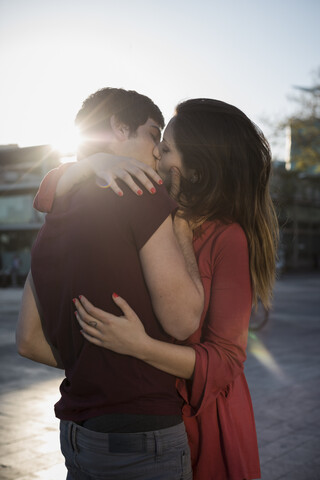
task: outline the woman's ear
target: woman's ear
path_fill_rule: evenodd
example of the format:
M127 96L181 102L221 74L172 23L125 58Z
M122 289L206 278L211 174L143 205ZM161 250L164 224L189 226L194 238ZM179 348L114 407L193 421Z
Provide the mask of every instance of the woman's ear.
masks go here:
M119 119L115 116L117 115L112 115L110 119L110 125L113 133L119 141L124 141L128 139L130 135L130 131L129 126L118 120Z

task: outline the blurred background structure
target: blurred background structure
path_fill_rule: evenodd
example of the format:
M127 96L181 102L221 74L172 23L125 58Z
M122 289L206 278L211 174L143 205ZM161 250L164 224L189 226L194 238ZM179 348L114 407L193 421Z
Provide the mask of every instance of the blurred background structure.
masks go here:
M33 208L33 200L43 176L51 169L59 165L61 157L49 146L39 146L20 148L16 145L0 146L0 287L15 286L22 286L30 267L30 253L32 245L44 219L44 215Z
M285 129L287 136L287 153L285 162L275 161L271 187L273 199L278 213L280 228L280 243L278 264L280 270L312 269L317 271L320 267L320 67L315 76L315 85L308 87L296 87L301 93L290 98L296 103L295 111L288 117L282 120L275 128L279 131Z

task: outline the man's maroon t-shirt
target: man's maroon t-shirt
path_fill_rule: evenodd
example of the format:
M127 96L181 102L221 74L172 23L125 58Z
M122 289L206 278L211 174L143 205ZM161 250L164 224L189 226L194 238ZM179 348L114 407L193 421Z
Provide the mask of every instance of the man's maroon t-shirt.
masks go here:
M98 187L93 178L73 192L63 197L56 199L51 213L47 214L45 223L39 233L32 250L32 274L42 313L45 332L50 342L58 349L67 374L60 387L61 397L55 407L56 416L60 419L78 421L108 413L119 413L153 415L177 415L181 413L181 398L175 389L175 377L160 371L135 358L115 353L90 343L80 334L80 327L75 317L72 299L83 294L97 307L118 315L123 314L111 299L113 291L124 298L135 311L142 321L148 334L153 337L165 341L170 341L170 337L164 332L154 314L140 262L139 251L157 229L176 207L163 187L157 187L157 195L151 195L146 192L139 198L124 186L125 195L120 199L111 190Z

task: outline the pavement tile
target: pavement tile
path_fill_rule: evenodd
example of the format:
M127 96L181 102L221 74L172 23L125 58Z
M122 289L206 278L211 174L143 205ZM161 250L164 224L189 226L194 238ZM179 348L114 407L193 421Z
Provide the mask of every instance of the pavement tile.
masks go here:
M291 480L290 472L292 471L292 466L290 463L289 465L283 462L283 458L279 459L273 459L266 463L261 466L261 480L277 480L282 479ZM304 478L299 480L305 480Z
M33 378L37 376L34 371L36 364L32 364L33 372L31 383L26 388L15 390L2 394L0 399L1 411L1 427L0 443L2 467L0 471L0 479L5 480L16 480L20 478L32 479L59 480L66 477L66 470L64 464L64 459L60 451L59 440L59 421L54 417L53 405L59 397L58 389L61 379L56 378L35 384ZM24 375L29 376L28 370L23 370Z
M306 442L302 444L297 444L296 448L293 449L286 454L286 461L290 462L291 465L297 466L310 465L314 458L320 455L320 443L319 438L315 440L310 439ZM319 479L320 477L320 471L319 473Z
M10 458L8 462L9 463L8 467L11 468L11 471L16 473L14 478L18 478L20 476L26 475L26 474L30 475L39 471L47 469L47 468L61 463L61 455L58 455L59 452L53 452L44 455L38 456L31 456L27 459L21 460L16 461L15 466L11 465L10 466L11 460Z
M305 453L300 449L294 449L290 453L265 463L261 466L262 480L320 480L320 472L314 464L309 462L303 455Z
M297 467L295 469L289 472L289 476L287 475L280 477L279 480L319 480L320 476L319 471L317 471L312 467L305 465Z
M14 469L11 468L1 464L0 467L0 479L3 480L16 480L21 473L18 470Z
M291 428L297 431L307 429L312 432L319 432L319 421L316 417L312 421L312 414L310 418L309 416L309 421L306 421L305 416L301 414L301 417L297 416L290 421L289 423ZM316 416L313 414L314 418Z
M38 436L32 436L32 443L30 447L26 448L26 440L23 438L14 441L10 443L9 442L5 443L1 446L1 456L5 459L8 455L13 454L14 454L19 451L23 450L27 451L27 454L30 455L30 450L36 450L38 446L40 448L44 441L44 439L42 435Z
M32 437L39 440L38 444L32 443L31 450L33 452L38 455L40 454L44 454L59 451L60 447L59 435L57 431L58 427L53 430L48 432L43 435L36 437Z
M17 478L16 480L60 480L65 478L66 474L66 470L65 465L61 463L53 466L47 469L43 469L35 473L30 476L25 476Z
M263 445L259 444L259 448L260 454L262 460L261 463L262 465L266 463L272 459L276 459L285 455L286 458L291 458L292 453L290 452L295 452L295 454L303 453L303 457L304 461L309 453L307 452L309 443L310 444L314 445L318 444L318 450L320 453L319 442L319 438L315 437L310 434L300 433L291 433L293 434L281 436L281 438L275 439L267 444ZM312 454L312 458L315 453L315 449L313 447L311 450Z
M271 427L267 428L260 428L258 432L258 437L259 445L265 444L269 444L283 438L285 438L293 434L294 430L285 422L281 421L281 422L274 423ZM266 421L264 424L266 425Z

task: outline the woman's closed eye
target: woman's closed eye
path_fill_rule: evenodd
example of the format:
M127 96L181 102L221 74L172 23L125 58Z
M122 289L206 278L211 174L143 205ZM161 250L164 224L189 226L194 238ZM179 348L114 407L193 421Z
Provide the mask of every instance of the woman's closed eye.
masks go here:
M160 148L161 153L169 153L170 150L169 149L166 145L161 142L159 145L159 150Z

